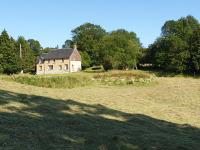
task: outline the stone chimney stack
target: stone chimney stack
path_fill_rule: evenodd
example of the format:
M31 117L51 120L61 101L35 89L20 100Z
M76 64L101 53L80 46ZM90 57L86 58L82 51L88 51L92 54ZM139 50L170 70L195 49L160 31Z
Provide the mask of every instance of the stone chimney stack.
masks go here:
M74 50L77 50L77 46L78 45L74 44Z

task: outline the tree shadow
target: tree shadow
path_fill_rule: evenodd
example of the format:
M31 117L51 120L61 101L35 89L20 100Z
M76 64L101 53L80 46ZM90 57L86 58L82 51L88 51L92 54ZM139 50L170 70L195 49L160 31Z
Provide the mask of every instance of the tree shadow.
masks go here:
M81 103L75 100L61 100L33 95L27 95L0 90L0 149L7 150L15 149L26 150L54 150L52 149L61 150L77 150L81 149L86 150L92 150L96 149L103 150L111 149L116 150L126 149L135 150L161 150L159 149L170 150L196 150L200 148L200 129L187 125L182 125L160 120L141 114L131 114L111 109L98 104L92 105Z

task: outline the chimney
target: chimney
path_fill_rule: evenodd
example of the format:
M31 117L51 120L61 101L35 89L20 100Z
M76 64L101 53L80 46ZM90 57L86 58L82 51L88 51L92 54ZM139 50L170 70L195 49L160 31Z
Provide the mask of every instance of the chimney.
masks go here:
M74 50L77 50L77 46L78 45L74 44Z

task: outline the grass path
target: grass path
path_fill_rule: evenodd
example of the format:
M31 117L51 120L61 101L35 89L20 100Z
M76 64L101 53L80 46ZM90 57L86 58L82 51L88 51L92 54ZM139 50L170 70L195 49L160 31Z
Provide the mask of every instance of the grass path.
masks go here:
M57 149L63 150L67 149L72 150L86 149L91 150L95 149L104 150L108 150L112 149L119 150L127 149L134 150L138 150L151 149L149 150L166 149L175 150L177 149L198 150L200 146L200 80L189 78L156 78L157 84L150 86L139 87L127 86L118 87L104 86L93 86L70 89L55 89L43 88L6 81L0 80L0 149L8 150L13 149L28 150L32 150L36 149L41 150Z

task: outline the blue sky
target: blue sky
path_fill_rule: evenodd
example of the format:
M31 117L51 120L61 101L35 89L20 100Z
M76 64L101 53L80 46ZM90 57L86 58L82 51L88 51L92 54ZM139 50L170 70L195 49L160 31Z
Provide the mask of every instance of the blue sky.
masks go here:
M136 32L144 46L147 46L153 42L160 34L160 29L166 20L175 19L188 15L192 15L200 21L200 0L0 0L0 30L6 29L15 39L20 35L24 36L27 39L31 38L39 40L43 47L54 47L58 44L60 47L64 42L65 40L71 38L71 30L80 25L86 22L89 22L100 25L108 31L111 31L119 28L123 28L127 30Z

